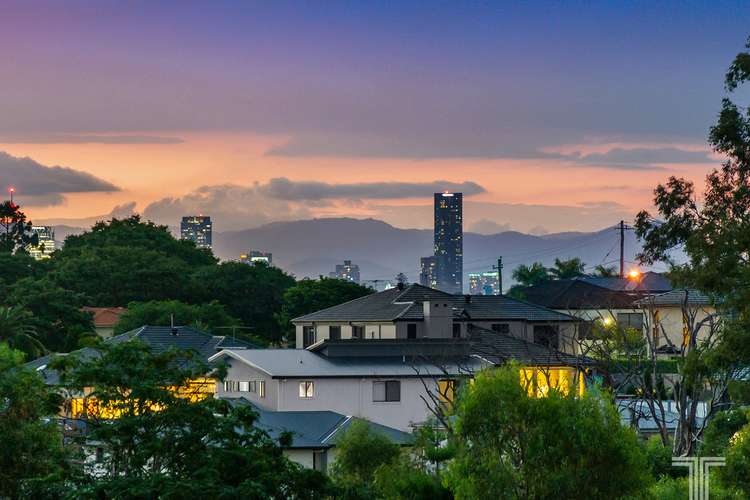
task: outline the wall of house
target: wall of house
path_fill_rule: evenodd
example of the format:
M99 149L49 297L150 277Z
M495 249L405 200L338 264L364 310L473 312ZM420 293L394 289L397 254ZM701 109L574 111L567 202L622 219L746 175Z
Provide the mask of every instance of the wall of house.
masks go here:
M270 410L276 410L278 405L278 391L279 381L271 378L263 372L253 368L244 363L228 357L225 357L228 367L226 380L249 381L265 381L265 397L261 398L258 392L250 392L242 391L228 392L224 390L224 384L221 382L217 382L217 397L244 397L260 407Z
M361 417L377 423L406 431L412 431L412 425L423 423L430 415L429 409L420 396L428 397L421 378L413 377L394 377L378 379L364 378L318 378L313 377L306 379L280 379L278 411L299 411L330 410L349 416ZM400 402L373 402L373 381L401 380ZM306 380L312 381L314 385L314 396L310 398L299 398L299 383ZM437 382L429 378L424 380L433 391Z
M283 452L284 456L290 460L304 467L309 469L313 469L314 464L313 451L312 449L284 449Z
M653 311L649 311L650 315L649 325L659 325L659 346L664 346L668 345L667 339L663 338L666 336L673 345L679 349L683 343L683 330L686 325L683 315L683 311L681 306L660 306ZM695 315L694 323L696 325L710 315L715 313L715 309L711 307L689 307L689 311ZM698 341L704 340L711 331L711 325L707 322L698 333Z
M339 326L341 329L341 339L352 339L352 325L364 326L365 336L366 339L394 339L397 335L396 325L390 322L373 322L369 323L361 322L326 322L324 323L315 323L317 341L330 338L330 326ZM299 324L295 326L295 342L296 348L303 348L303 325ZM306 324L311 326L311 323Z

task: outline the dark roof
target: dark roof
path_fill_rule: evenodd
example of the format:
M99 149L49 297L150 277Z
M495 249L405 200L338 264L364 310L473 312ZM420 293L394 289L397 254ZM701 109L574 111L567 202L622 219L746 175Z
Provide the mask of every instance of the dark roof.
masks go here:
M214 336L187 326L178 326L174 328L161 326L145 326L104 340L103 344L107 345L116 344L136 339L150 347L152 352L159 353L172 349L184 350L192 350L200 354L204 361L223 349L227 348L238 349L256 349L257 346L241 340L223 336ZM59 383L59 376L56 371L45 368L54 357L69 355L53 353L29 362L24 365L38 371L43 377L46 384L53 385ZM84 359L99 355L99 351L91 346L70 353Z
M244 398L226 398L232 405L249 405L259 414L255 426L265 431L273 440L278 440L284 432L292 433L292 444L288 448L329 448L335 445L347 429L357 420L362 420L367 423L371 431L376 434L385 436L393 442L402 445L408 445L413 443L413 436L400 430L365 420L343 415L332 411L269 411L261 408Z
M652 304L658 306L681 306L687 302L688 305L711 305L712 301L709 296L697 290L680 288L682 289L675 289L671 291L646 297L638 301L639 304L646 305Z
M499 365L511 361L516 361L523 365L534 366L590 366L596 363L593 359L582 356L577 356L569 354L521 339L512 335L474 326L469 326L469 339L472 343L472 353L494 364Z
M534 286L518 288L519 292L527 301L546 307L554 309L618 308L630 308L635 307L634 301L651 294L668 292L672 290L671 282L661 274L652 272L646 272L638 279L633 279L614 277L580 277L572 279L554 280Z
M538 305L506 296L454 295L413 283L402 290L395 288L363 297L293 319L293 322L328 321L389 321L406 320L417 321L424 320L423 301L442 302L452 308L454 317L481 320L567 321L571 321L573 318Z

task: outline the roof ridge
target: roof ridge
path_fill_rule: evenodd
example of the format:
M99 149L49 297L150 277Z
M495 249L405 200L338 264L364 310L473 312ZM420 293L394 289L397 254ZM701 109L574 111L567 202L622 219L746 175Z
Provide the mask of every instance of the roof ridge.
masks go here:
M371 293L363 296L352 299L342 303L338 304L306 314L293 318L289 321L293 322L310 314L324 312L329 310L335 308L358 301L374 296L385 293L389 292L394 289L389 289L379 292Z

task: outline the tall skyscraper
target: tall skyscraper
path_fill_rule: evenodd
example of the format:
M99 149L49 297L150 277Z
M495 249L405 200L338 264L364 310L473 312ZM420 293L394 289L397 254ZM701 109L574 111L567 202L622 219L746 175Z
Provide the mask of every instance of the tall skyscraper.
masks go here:
M38 245L30 245L26 248L28 252L34 259L39 260L49 258L56 248L54 228L50 226L32 226L32 233L36 234L38 238Z
M429 256L420 258L420 285L432 288L437 288L437 258L434 256Z
M263 262L268 265L272 265L272 253L255 250L250 250L248 253L240 255L240 262L249 264L253 264L257 262Z
M181 226L181 239L193 241L198 248L206 248L210 249L212 246L212 225L210 216L186 216L182 217Z
M499 293L498 286L499 288L498 275L496 271L489 271L491 272L473 273L468 273L470 294L475 295L498 295Z
M329 277L349 281L356 283L360 283L360 271L358 265L354 264L349 260L345 260L343 265L337 264L334 272L329 273Z
M437 288L448 293L463 294L463 242L462 219L462 193L434 193L434 254L437 260Z

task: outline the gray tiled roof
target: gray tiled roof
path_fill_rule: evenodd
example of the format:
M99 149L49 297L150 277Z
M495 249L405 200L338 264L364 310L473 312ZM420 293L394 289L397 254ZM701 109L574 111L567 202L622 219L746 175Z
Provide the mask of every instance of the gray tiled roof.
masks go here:
M288 432L292 434L292 443L290 448L328 448L334 446L354 421L362 420L368 424L371 432L383 436L400 445L407 445L413 443L413 436L400 430L365 420L343 415L332 411L270 411L262 409L243 398L226 398L234 405L249 405L259 414L255 426L265 431L273 440L278 440L283 432Z
M494 364L503 364L510 361L515 361L525 365L536 366L589 366L594 364L594 360L586 357L572 355L518 338L511 335L473 326L469 330L469 339L472 343L472 353L481 357Z
M713 302L709 296L697 290L691 289L686 289L682 288L673 290L668 292L647 297L638 301L638 304L647 305L651 304L659 306L680 306L684 304L687 298L687 304L692 306L701 305L709 305Z
M224 350L209 359L213 361L228 357L247 364L275 378L372 377L413 377L421 375L442 375L446 372L458 375L466 373L467 369L479 370L484 366L481 360L475 357L466 358L458 362L442 364L438 367L424 359L397 357L353 357L331 358L303 349L253 349L249 350Z
M172 349L196 351L204 361L224 348L245 349L256 349L257 346L241 340L223 336L214 336L187 326L181 326L175 327L176 334L172 333L172 328L167 326L144 326L131 331L104 340L104 345L112 345L136 339L149 346L152 352L159 353ZM24 364L29 368L38 370L47 384L52 385L59 383L59 375L53 370L46 369L46 365L55 357L65 355L53 353ZM100 354L95 348L88 347L69 353L85 359Z
M468 319L485 320L567 321L573 321L572 317L557 312L538 305L504 296L486 296L472 295L467 302L467 296L449 294L413 283L402 290L395 288L366 296L296 318L292 322L331 321L392 321L405 320L418 321L424 319L422 301L442 301L453 309L454 317L464 317Z

